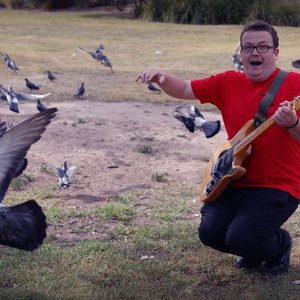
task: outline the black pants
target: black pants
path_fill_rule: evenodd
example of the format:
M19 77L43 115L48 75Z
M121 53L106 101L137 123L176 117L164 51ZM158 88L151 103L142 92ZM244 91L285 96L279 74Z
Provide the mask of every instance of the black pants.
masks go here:
M202 243L215 249L220 251L237 255L255 261L264 261L276 258L284 253L291 242L289 235L286 231L280 228L293 213L297 209L299 201L288 193L277 189L263 188L243 188L233 189L227 188L218 199L211 203L204 203L201 209L201 221L199 227L199 237Z

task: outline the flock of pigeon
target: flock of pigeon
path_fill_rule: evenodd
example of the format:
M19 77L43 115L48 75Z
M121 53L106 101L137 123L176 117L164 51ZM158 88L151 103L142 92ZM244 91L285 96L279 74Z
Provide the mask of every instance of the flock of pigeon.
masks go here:
M13 90L13 89L10 85L7 90L0 83L0 99L8 102L10 110L16 113L19 113L19 101L26 100L36 100L36 103L38 111L42 111L48 108L47 106L41 102L41 99L46 97L51 94L49 93L42 95L31 94L19 93ZM112 64L108 57L103 53L104 49L103 45L99 45L95 51L90 51L85 49L81 47L77 47L77 50L87 53L94 59L101 62L104 66L109 68L113 74ZM19 69L15 62L7 53L2 53L0 50L0 54L4 57L3 58L5 65L9 68L16 74ZM34 91L39 90L41 86L31 81L27 78L25 78L25 82L26 86L31 92ZM83 81L80 86L73 95L76 97L82 97L85 92L85 87ZM53 82L58 78L49 70L47 72L48 79Z

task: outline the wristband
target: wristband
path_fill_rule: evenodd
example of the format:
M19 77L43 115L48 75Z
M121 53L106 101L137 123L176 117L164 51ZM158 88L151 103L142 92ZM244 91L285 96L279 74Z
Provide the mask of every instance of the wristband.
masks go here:
M299 122L299 118L298 116L297 120L294 125L293 125L289 127L285 127L287 130L288 128L288 130L293 128L297 126Z

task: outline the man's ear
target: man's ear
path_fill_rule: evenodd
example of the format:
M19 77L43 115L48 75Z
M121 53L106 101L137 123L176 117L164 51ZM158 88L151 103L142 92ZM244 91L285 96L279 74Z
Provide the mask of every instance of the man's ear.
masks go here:
M277 61L279 54L279 48L275 48L277 49L274 49L275 61Z

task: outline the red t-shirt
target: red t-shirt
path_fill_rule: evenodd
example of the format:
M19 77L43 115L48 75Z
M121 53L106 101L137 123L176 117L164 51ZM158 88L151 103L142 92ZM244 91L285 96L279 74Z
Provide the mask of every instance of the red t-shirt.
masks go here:
M229 186L236 187L262 187L277 188L288 192L300 200L300 144L294 140L286 129L275 124L270 127L252 143L251 151L251 155L244 160L242 165L246 168L246 172L243 177L232 182ZM232 139L241 128L248 120L253 119L255 114L262 99L265 95L272 81L280 70L276 69L270 77L265 82L254 82L248 79L244 73L233 71L228 71L206 78L191 81L192 90L197 98L203 103L211 103L217 106L221 112L226 130L228 135L228 139ZM268 111L267 118L273 115L279 106L279 104L285 100L292 101L296 96L300 96L300 73L289 72ZM300 112L296 113L300 116Z

